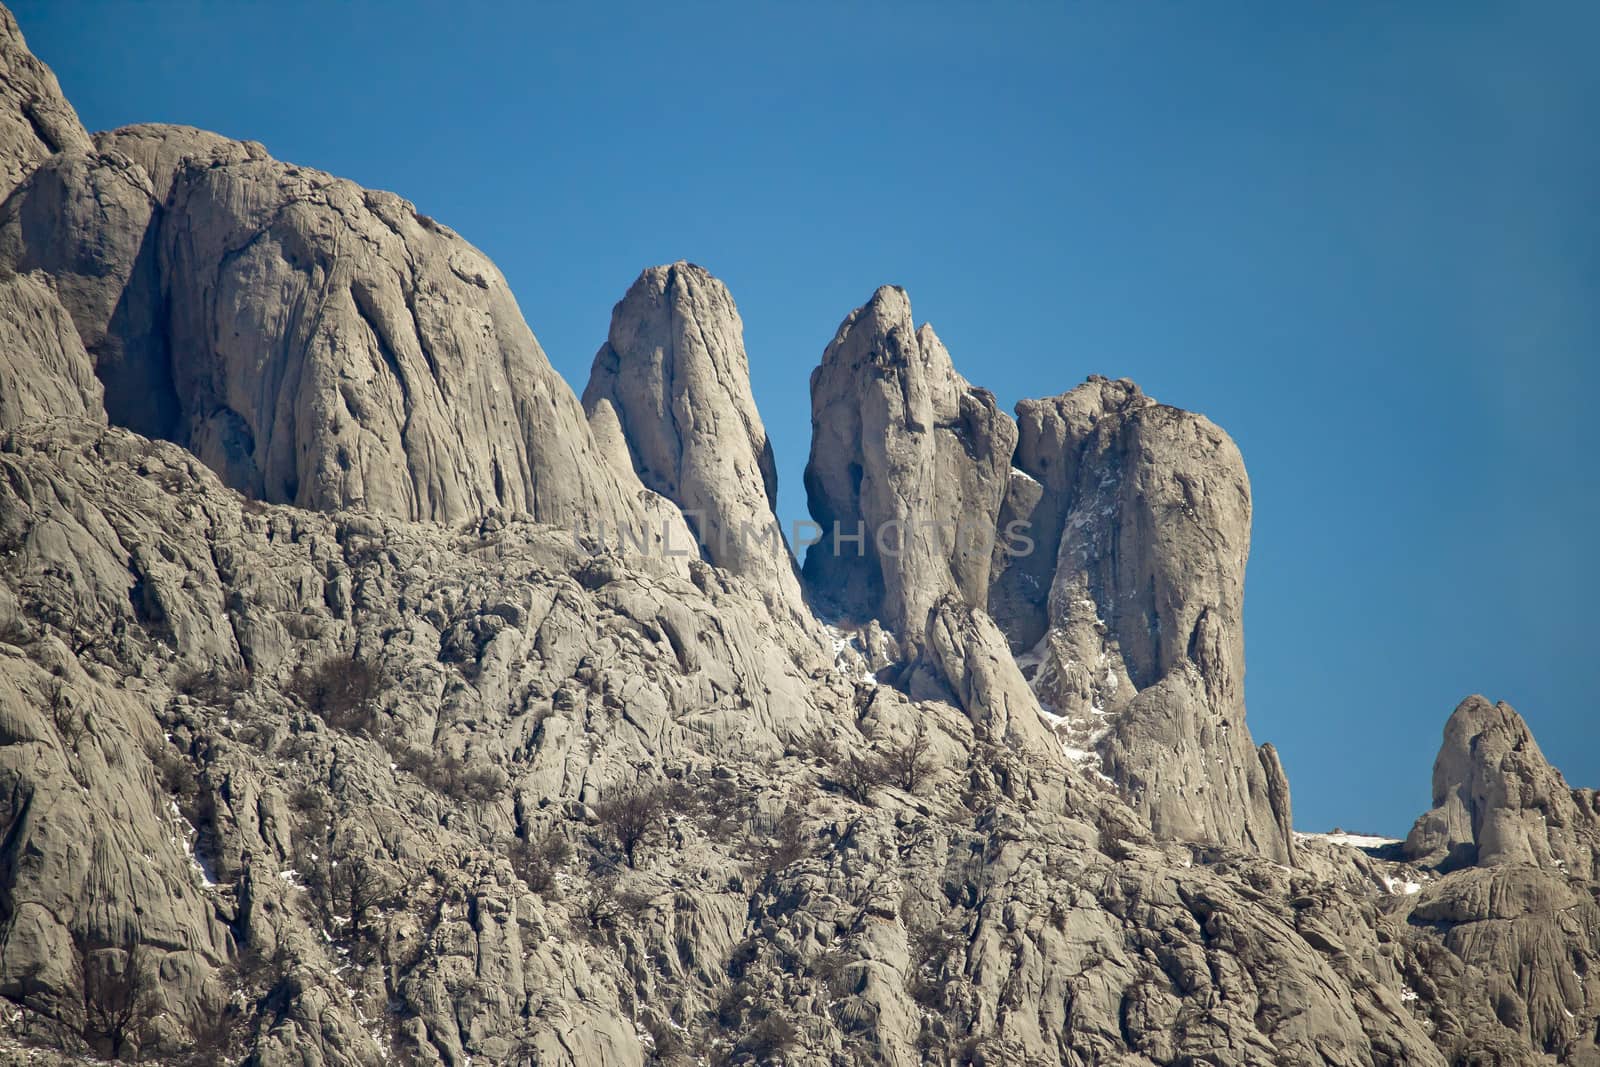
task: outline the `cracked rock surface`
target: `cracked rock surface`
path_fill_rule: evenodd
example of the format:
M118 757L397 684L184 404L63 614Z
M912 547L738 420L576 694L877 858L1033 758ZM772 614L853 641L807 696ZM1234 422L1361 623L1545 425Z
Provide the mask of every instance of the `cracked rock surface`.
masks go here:
M961 376L901 290L884 287L842 324L814 376L809 499L818 519L915 528L900 551L808 556L802 587L784 553L673 555L709 517L770 516L776 485L731 296L687 263L646 270L616 310L582 405L546 362L497 270L459 237L396 197L272 159L262 146L178 126L138 126L88 137L7 14L0 21L0 925L0 1063L287 1067L708 1064L1437 1067L1600 1063L1600 914L1594 793L1568 787L1511 708L1470 697L1449 720L1434 777L1434 802L1405 843L1293 832L1282 763L1244 727L1242 595L1251 503L1242 459L1219 427L1104 378L1006 414ZM967 544L921 536L959 518L985 536ZM1009 524L1025 523L1038 552L1001 551ZM599 536L598 522L646 531L634 541Z

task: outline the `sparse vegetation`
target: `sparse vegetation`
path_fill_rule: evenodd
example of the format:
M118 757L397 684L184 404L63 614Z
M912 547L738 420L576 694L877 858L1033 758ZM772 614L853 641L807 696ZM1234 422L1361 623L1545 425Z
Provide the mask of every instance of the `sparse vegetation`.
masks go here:
M908 947L911 965L907 978L907 990L918 1004L932 1010L942 1010L944 1006L943 984L941 977L945 961L962 943L961 937L952 929L941 925L908 931Z
M933 769L932 751L925 720L919 719L913 732L906 740L889 748L883 758L883 773L890 783L909 793L917 793L927 780Z
M154 966L142 945L132 941L120 950L95 950L81 941L77 947L84 1012L83 1037L96 1052L113 1060L122 1060L131 1055L137 1057L158 1007L154 984Z
M377 702L387 684L385 674L380 666L348 654L336 654L311 667L303 668L291 679L288 692L305 707L320 717L331 726L353 733L371 733L376 723Z
M173 689L176 693L190 697L201 703L209 705L220 705L227 702L234 696L248 690L250 683L250 674L243 669L229 670L196 667L183 670L174 678Z
M737 1042L736 1051L752 1056L758 1062L768 1062L786 1057L794 1053L801 1045L801 1033L793 1022L781 1014L771 1013L760 1020Z
M65 682L58 679L53 683L50 693L50 706L53 722L60 737L69 748L76 748L85 731L86 725L84 718L75 706Z
M770 841L764 848L762 858L765 870L770 874L780 871L809 854L812 846L812 839L805 831L803 810L791 805L785 809L774 823Z
M667 812L666 793L659 785L639 785L628 789L597 805L595 809L601 829L622 851L630 868L636 866L637 852L650 836L657 833L665 824Z
M415 775L431 788L444 795L461 802L488 803L502 795L509 786L509 778L503 770L491 764L470 764L460 757L421 747L394 742L389 746L389 752L398 770Z
M873 792L889 783L889 775L883 760L877 756L848 753L835 762L830 769L830 777L835 786L848 797L862 804L871 803Z
M561 868L572 859L573 851L570 842L558 831L552 829L517 841L510 850L509 857L514 870L532 891L546 897L553 895L557 886L557 876Z
M154 767L162 790L177 801L179 808L187 814L193 810L201 788L198 777L191 762L170 746L157 744L151 746L148 753Z

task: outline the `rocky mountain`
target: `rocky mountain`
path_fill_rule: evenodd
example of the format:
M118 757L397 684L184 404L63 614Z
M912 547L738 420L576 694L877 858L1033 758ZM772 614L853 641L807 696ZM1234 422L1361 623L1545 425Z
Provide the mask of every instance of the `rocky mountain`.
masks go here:
M1256 749L1244 719L1243 589L1250 534L1251 496L1243 461L1229 436L1202 416L1155 402L1131 382L1094 378L1061 396L1018 404L1019 439L1001 518L1026 524L1037 545L1030 555L998 556L989 607L1035 667L1034 685L1072 743L1100 753L1107 773L1127 787L1131 800L1163 835L1237 844L1288 863L1294 850L1287 783L1273 748Z
M855 623L877 618L912 647L917 646L935 602L949 592L975 608L985 604L1000 505L1005 492L1009 456L1016 443L1016 429L988 391L973 387L955 371L949 353L928 325L915 327L906 291L886 285L843 320L811 378L813 440L804 478L810 511L822 530L821 551L807 553L804 573L814 601L824 610Z
M1594 789L1572 789L1544 757L1525 722L1511 706L1473 695L1462 702L1447 722L1443 744L1433 770L1433 807L1419 819L1405 841L1404 851L1410 859L1446 870L1467 866L1529 865L1566 870L1587 880L1600 879L1600 802Z
M610 476L572 393L557 376L522 319L502 276L475 248L398 197L272 159L261 146L182 127L143 126L100 135L89 148L74 147L41 163L7 199L0 220L0 266L49 274L106 386L107 412L114 423L186 445L231 486L256 499L316 508L359 507L402 517L449 522L507 507L555 524L591 520L644 525L637 479Z
M742 323L728 289L702 268L685 262L645 270L613 311L609 337L596 356L582 403L592 422L614 422L631 467L645 486L675 503L687 517L708 562L742 577L793 612L806 616L795 563L776 513L777 477L773 453L751 392Z
M497 270L461 238L396 197L272 159L262 146L168 125L87 135L8 15L0 25L0 157L7 161L0 239L0 1063L466 1064L1589 1065L1600 1063L1600 892L1595 794L1567 787L1510 708L1470 697L1450 719L1434 777L1434 805L1404 843L1293 833L1282 765L1244 726L1242 596L1250 489L1237 448L1210 422L1101 377L1008 415L965 379L901 290L885 287L843 321L813 377L808 499L824 534L797 581L790 553L724 546L715 527L772 523L776 478L731 294L686 262L645 270L617 307L581 403L546 361Z

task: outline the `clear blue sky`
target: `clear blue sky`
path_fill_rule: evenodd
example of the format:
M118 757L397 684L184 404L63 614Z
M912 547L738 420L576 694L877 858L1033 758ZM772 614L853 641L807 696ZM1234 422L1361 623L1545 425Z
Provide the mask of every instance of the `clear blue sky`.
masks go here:
M276 156L399 192L473 241L499 262L554 363L580 391L613 305L642 266L687 257L728 282L745 318L756 395L778 451L785 517L804 516L800 478L810 437L807 376L840 319L883 282L905 285L967 376L1011 402L1066 390L1091 373L1133 377L1158 399L1206 413L1234 435L1251 470L1256 508L1247 615L1249 717L1256 739L1277 742L1290 774L1298 826L1403 832L1428 801L1430 768L1447 712L1473 690L1514 703L1573 784L1599 786L1596 526L1600 231L1600 6L1589 4L1189 4L1142 2L904 7L881 4L654 4L616 10L401 3L118 4L20 2L21 25L91 128L174 120L264 142Z

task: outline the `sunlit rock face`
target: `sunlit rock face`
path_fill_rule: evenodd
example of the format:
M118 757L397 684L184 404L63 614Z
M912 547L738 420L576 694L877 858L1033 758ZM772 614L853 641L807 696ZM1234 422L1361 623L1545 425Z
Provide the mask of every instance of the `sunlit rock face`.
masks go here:
M822 529L822 541L807 553L804 574L810 596L821 610L855 622L875 617L912 645L919 644L930 610L943 595L954 594L970 606L982 608L986 601L998 518L1017 429L987 390L971 386L954 368L949 354L929 325L915 326L906 291L885 285L843 321L811 377L813 439L805 479L810 513Z
M706 560L744 578L796 615L805 615L795 564L776 513L777 477L773 453L753 397L740 317L728 289L701 267L681 262L644 271L613 310L608 340L596 355L582 402L590 417L616 421L631 469L645 486L682 508Z
M1215 425L1105 378L1019 407L1016 425L963 378L900 290L885 288L844 321L815 375L808 494L817 519L864 532L861 552L809 556L803 585L829 623L811 616L786 553L676 555L708 521L771 515L776 483L731 296L705 271L684 263L646 270L618 306L582 406L546 363L497 271L458 236L396 197L272 159L261 146L182 127L141 125L88 138L7 14L0 25L0 424L0 1062L302 1065L944 1063L1392 1067L1598 1062L1600 938L1594 793L1568 788L1511 709L1473 697L1449 719L1429 810L1404 845L1342 835L1290 835L1288 784L1272 745L1253 747L1243 721L1242 591L1251 502L1239 453ZM958 521L971 542L919 536Z
M1228 842L1288 862L1293 850L1287 783L1273 751L1257 751L1245 723L1242 607L1251 513L1249 482L1238 449L1224 432L1200 415L1157 403L1130 381L1095 377L1063 395L1018 403L1019 440L1002 521L1025 524L1034 545L1032 553L998 556L988 607L1028 666L1033 686L1070 745L1095 756L1160 833L1178 838Z

